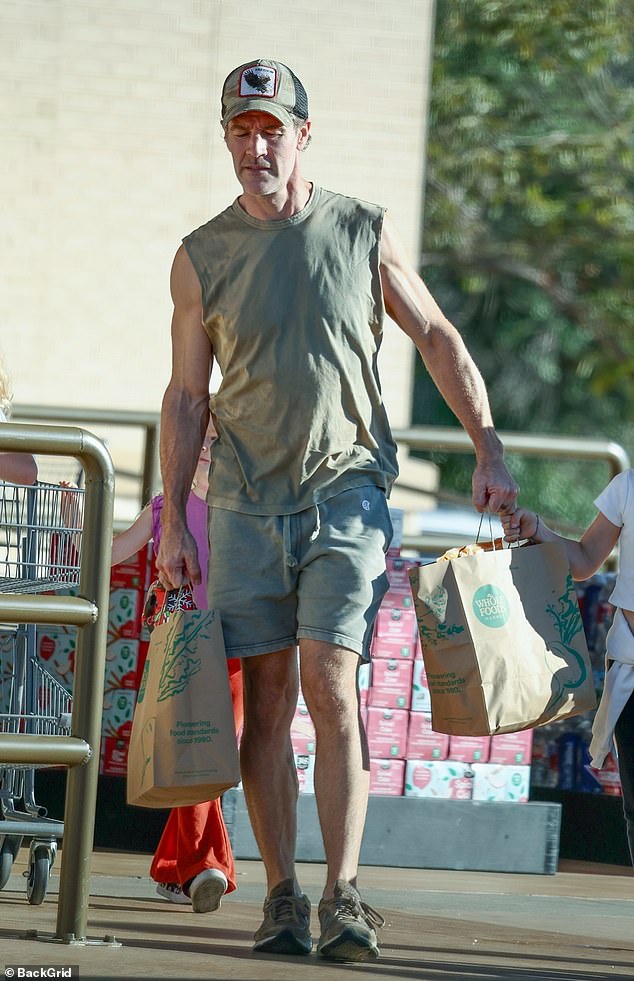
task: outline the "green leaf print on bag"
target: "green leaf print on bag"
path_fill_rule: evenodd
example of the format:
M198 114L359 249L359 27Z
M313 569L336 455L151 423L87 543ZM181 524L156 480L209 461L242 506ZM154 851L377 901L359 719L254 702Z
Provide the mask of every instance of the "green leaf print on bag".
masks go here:
M435 645L448 638L464 632L464 626L457 624L448 625L444 622L438 622L434 617L431 621L431 625L425 622L431 618L428 614L422 616L417 612L417 620L421 642Z
M153 746L156 721L155 717L151 717L146 723L142 731L141 737L142 755L143 763L141 777L141 784L145 779L146 771L152 760L152 750ZM146 748L147 745L151 748Z
M438 621L441 622L445 620L446 611L448 600L448 594L447 589L440 585L436 585L430 593L426 593L420 596L422 600L432 612Z
M142 703L145 696L150 665L150 659L148 655L145 660L137 698L137 703Z
M552 605L546 607L546 611L553 619L561 643L555 642L550 647L555 654L559 654L561 648L570 655L578 666L579 670L577 677L572 678L562 681L555 672L552 680L554 691L546 710L549 711L565 698L567 691L576 689L583 685L587 677L587 668L583 658L572 645L572 640L583 628L580 614L576 598L575 586L570 573L567 578L567 592L558 598L558 606Z
M195 655L198 639L205 636L204 631L210 622L208 611L203 611L203 617L191 615L171 618L168 622L165 643L166 653L163 660L158 688L157 701L162 701L184 692L191 679L201 671L201 658Z

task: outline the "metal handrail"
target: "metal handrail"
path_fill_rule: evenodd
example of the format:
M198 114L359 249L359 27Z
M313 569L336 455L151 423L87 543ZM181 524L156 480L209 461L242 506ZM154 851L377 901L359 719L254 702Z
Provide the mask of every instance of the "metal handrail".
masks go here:
M613 441L595 438L549 435L499 431L499 436L507 454L516 453L524 456L603 461L608 464L611 477L631 467L629 457L623 446ZM473 453L473 444L465 431L457 427L417 426L393 431L394 440L415 450L436 450L460 453ZM424 549L430 545L436 551L457 543L452 536L423 535L405 536L402 543L410 549ZM404 485L397 480L396 487Z
M77 423L83 426L97 424L139 428L144 430L144 443L142 469L139 473L125 475L140 479L139 509L146 505L158 488L160 478L158 460L158 440L160 424L160 414L156 412L146 412L131 410L97 409L15 404L12 408L12 420L36 420L43 422Z
M530 456L549 456L576 459L604 460L609 463L613 476L630 467L629 455L620 444L607 440L582 437L546 435L515 432L499 432L498 434L507 452L515 452ZM405 429L394 430L393 435L397 443L401 442L413 449L436 449L454 452L473 452L473 444L465 431L456 427L418 426Z
M13 408L13 418L80 423L84 425L95 423L139 427L145 430L142 470L137 476L141 479L140 507L144 506L159 486L158 444L160 428L160 413L129 410L112 410L26 405L17 404ZM610 466L612 476L630 467L629 455L620 444L607 440L593 438L501 431L499 435L507 451L530 456L543 456L576 459L603 460ZM393 435L396 441L416 450L441 450L449 452L473 452L473 446L465 431L459 427L423 426L394 429Z
M63 847L55 941L70 943L85 940L88 906L90 863L93 846L98 780L107 635L114 493L114 470L111 458L103 442L90 432L77 428L9 423L0 426L0 451L26 451L36 454L71 457L79 461L85 472L84 544L81 550L79 596L39 596L5 593L0 595L0 623L40 622L61 622L79 627L77 642L70 736L50 739L36 735L0 734L0 761L7 755L11 761L58 763L69 767L64 812L64 838L69 847Z

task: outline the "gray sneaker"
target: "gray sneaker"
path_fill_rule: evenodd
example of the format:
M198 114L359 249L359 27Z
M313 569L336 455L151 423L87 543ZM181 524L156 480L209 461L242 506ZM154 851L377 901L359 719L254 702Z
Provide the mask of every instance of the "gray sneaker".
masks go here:
M321 899L318 909L321 933L316 952L324 958L340 961L357 961L376 958L380 955L375 927L383 926L385 921L377 911L362 901L356 888L350 883L343 880L336 880L334 899Z
M305 895L296 896L293 892L293 880L288 879L277 885L265 901L263 906L264 920L254 936L255 942L253 950L257 952L278 954L301 955L310 954L312 947L312 940L310 934L310 919L311 907L310 902Z

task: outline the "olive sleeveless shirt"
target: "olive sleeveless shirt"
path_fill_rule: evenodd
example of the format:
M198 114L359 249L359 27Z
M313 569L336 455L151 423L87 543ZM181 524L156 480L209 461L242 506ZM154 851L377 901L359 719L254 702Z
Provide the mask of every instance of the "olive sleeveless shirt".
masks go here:
M301 511L352 487L374 484L388 492L397 474L396 449L382 400L377 363L382 334L384 308L379 271L379 250L383 208L315 187L303 210L287 219L266 221L249 216L237 202L182 240L202 287L203 322L223 378L210 406L219 437L214 445L208 501L217 507L260 515L281 515Z

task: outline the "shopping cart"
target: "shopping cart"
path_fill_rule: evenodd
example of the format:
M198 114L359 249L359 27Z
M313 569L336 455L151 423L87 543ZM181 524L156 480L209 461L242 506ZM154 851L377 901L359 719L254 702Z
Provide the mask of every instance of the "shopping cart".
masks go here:
M83 489L39 482L30 487L0 482L0 592L17 594L68 591L78 586L83 523ZM72 693L41 662L38 652L38 626L34 624L2 624L0 628L0 732L39 735L45 734L70 735ZM47 818L47 809L36 802L35 795L35 767L28 765L3 765L0 759L0 890L6 885L23 838L30 838L29 863L25 872L27 900L32 904L40 904L46 896L50 872L56 856L58 838L63 835L63 823ZM13 822L20 825L20 833L11 833Z

